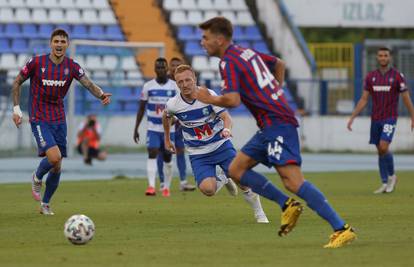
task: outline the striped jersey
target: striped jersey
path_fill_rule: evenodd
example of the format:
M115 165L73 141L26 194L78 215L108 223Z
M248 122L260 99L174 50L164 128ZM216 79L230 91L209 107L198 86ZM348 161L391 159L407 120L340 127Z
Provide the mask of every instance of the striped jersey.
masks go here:
M212 152L219 148L228 138L221 137L221 132L224 128L224 122L218 115L226 109L219 107L204 103L197 100L194 100L190 103L184 100L180 94L179 94L167 101L166 107L167 117L176 117L182 127L181 127L185 144L188 152L191 155L198 155ZM216 95L214 91L210 90L211 95Z
M179 90L174 80L169 79L165 84L159 84L156 79L152 79L144 84L140 99L147 102L146 109L147 107L147 122L148 120L147 130L158 132L164 132L162 121L162 117L165 105L170 98L175 96L179 91ZM171 130L171 132L174 132L174 126Z
M372 98L372 109L371 118L373 121L377 121L389 119L396 119L398 116L398 110L399 94L404 91L408 90L405 81L403 74L399 72L396 68L391 68L383 74L382 74L379 69L368 73L366 76L364 84L364 90L367 90L370 94Z
M298 126L293 110L289 107L288 102L284 95L283 89L279 85L272 73L275 69L277 58L269 55L263 54L251 49L246 49L236 45L230 45L221 59L219 65L220 72L222 79L222 94L228 93L239 92L242 101L252 114L256 120L259 128L263 128L275 125L284 124L290 124Z
M30 122L45 122L58 123L65 122L64 98L67 93L73 78L79 80L85 75L84 71L77 62L70 58L64 57L63 61L57 65L49 58L49 54L32 57L20 71L20 75L25 79L30 78L30 88L28 109Z

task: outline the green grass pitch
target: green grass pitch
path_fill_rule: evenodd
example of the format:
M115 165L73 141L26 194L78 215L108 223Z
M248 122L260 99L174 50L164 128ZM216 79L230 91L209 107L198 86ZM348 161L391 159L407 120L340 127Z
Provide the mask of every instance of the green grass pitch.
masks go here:
M56 216L47 217L38 214L38 204L31 199L30 184L0 184L0 266L8 267L19 266L170 266L291 266L414 266L414 172L399 172L397 189L393 194L375 195L371 193L379 184L378 172L339 172L335 173L310 173L305 176L320 188L340 214L357 229L358 239L352 244L343 248L331 250L322 248L332 231L327 223L306 208L294 231L284 238L277 237L277 232L280 222L280 209L273 203L262 198L263 207L272 223L265 225L256 224L251 211L240 194L237 198L228 195L224 189L215 197L207 198L199 192L182 193L177 191L178 183L174 184L171 198L143 196L147 181L140 179L129 179L105 181L62 182L51 204ZM67 218L78 213L85 214L93 220L96 226L95 238L88 244L83 246L73 246L63 236L63 225ZM280 180L274 175L270 178L280 187Z

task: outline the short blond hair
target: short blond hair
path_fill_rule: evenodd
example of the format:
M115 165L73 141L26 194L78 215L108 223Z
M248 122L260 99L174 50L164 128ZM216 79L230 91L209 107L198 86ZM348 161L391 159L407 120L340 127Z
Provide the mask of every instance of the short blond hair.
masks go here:
M180 64L182 65L180 65L175 69L174 76L180 73L182 73L188 70L189 71L191 71L195 76L195 73L193 69L190 65Z

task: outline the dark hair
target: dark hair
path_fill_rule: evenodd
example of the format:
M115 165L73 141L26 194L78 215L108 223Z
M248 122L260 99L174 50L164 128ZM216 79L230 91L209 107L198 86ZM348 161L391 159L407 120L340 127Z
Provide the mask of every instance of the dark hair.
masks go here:
M52 39L56 36L61 36L65 37L69 42L69 36L67 32L64 29L58 28L54 30L51 34L50 41L52 41Z
M233 33L233 28L232 24L229 20L224 17L220 16L219 16L208 20L200 24L199 23L199 28L203 30L208 30L212 33L215 34L220 34L222 35L228 40L232 39Z
M392 52L390 48L385 46L382 46L378 48L377 52L382 51L388 51L390 54Z
M156 63L161 62L165 62L168 66L168 63L166 59L167 58L160 57L156 59L155 62Z

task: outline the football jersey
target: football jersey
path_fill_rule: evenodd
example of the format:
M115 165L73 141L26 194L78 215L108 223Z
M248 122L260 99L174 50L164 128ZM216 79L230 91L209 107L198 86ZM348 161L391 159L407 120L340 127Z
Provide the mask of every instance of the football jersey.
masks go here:
M166 108L167 116L171 117L172 116L176 117L181 125L184 140L187 150L190 155L196 155L209 153L214 151L222 145L229 138L223 138L220 133L224 128L224 122L218 115L226 109L219 107L204 103L197 100L194 100L190 103L184 100L180 94L179 94L167 101ZM214 91L210 90L211 95L216 95Z
M179 91L179 90L174 80L169 79L165 84L159 84L156 79L152 79L144 84L140 99L147 102L146 109L147 107L147 122L148 120L147 130L159 132L164 132L162 121L162 117L165 105L170 98L175 96ZM171 132L174 132L174 127L172 127Z
M404 91L408 90L406 86L405 80L403 74L399 72L394 68L390 68L386 73L382 74L378 69L374 71L370 72L366 75L364 86L364 90L367 90L370 94L372 98L372 109L371 118L373 121L377 121L389 119L396 119L398 116L398 110L399 94Z
M280 124L290 124L298 126L293 110L289 107L288 102L284 95L283 89L279 85L272 73L276 67L277 58L269 55L263 54L251 49L246 49L236 45L230 45L221 59L219 65L220 72L222 79L222 94L236 92L240 94L241 100L256 119L258 127L262 128Z
M77 62L70 58L64 57L63 61L57 65L49 58L49 54L46 55L36 56L30 59L20 71L20 75L25 79L30 78L30 88L28 109L30 122L45 122L58 123L65 122L64 99L72 82L73 78L79 80L85 75L84 71Z

